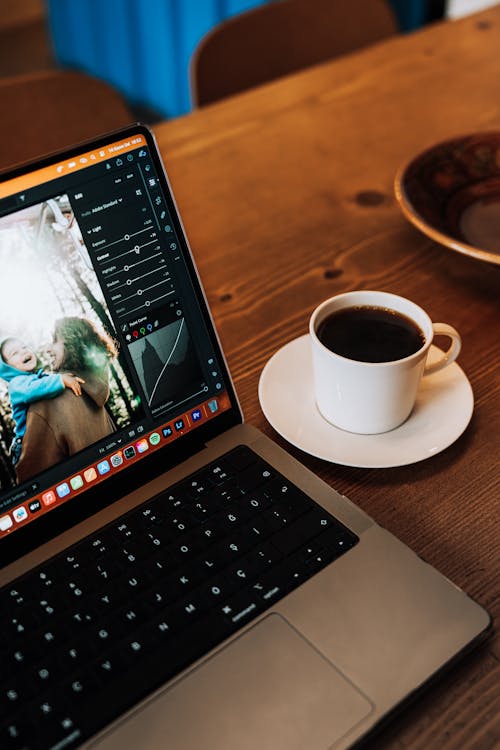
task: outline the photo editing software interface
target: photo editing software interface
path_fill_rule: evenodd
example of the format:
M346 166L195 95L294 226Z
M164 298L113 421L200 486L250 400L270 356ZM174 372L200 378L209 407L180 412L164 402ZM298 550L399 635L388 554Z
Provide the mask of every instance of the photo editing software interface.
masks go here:
M9 534L181 437L230 408L230 401L178 237L145 137L139 133L12 179L0 185L0 467L0 538Z

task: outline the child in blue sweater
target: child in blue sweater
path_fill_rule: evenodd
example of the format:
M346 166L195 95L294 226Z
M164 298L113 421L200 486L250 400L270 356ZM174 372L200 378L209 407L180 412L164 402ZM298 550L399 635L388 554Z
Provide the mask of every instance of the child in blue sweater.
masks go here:
M47 373L40 368L37 356L30 348L19 339L11 337L3 340L0 344L0 377L8 382L9 395L12 409L12 415L15 425L14 437L10 449L10 456L14 466L18 462L21 454L23 437L26 431L27 412L31 403L41 400L55 397L63 392L65 388L71 389L76 396L81 396L82 391L81 386L84 380L70 373Z

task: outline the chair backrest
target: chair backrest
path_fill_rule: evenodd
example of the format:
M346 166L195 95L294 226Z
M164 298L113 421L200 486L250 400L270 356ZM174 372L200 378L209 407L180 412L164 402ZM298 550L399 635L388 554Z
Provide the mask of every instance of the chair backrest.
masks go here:
M279 0L259 7L234 17L218 25L201 40L192 58L190 76L193 105L201 106L292 72L352 51L399 32L396 20L386 0Z
M74 72L54 70L22 75L0 79L0 99L2 107L2 116L0 120L0 169L52 152L129 124L134 119L120 95L108 84L84 74Z

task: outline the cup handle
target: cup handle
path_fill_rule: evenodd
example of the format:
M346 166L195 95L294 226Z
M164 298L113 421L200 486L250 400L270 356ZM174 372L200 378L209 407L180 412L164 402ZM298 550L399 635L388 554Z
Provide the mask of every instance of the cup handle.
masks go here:
M440 358L431 364L426 364L424 371L424 375L432 374L440 370L454 362L460 353L461 347L461 338L457 330L448 324L440 323L432 323L434 335L447 335L451 340L450 346L446 352L442 353Z

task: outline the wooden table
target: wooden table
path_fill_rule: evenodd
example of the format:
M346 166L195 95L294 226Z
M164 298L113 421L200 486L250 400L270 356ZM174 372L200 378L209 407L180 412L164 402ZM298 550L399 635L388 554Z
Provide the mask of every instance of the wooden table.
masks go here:
M438 24L418 33L381 43L366 51L318 67L154 128L161 148L247 420L267 433L489 609L498 624L492 637L393 722L370 748L494 748L500 741L499 537L499 305L500 269L447 250L424 237L404 219L393 197L393 180L397 167L424 147L450 136L500 127L500 7L460 21ZM457 442L440 454L409 467L378 470L354 469L319 461L286 444L268 424L260 409L257 392L258 379L265 362L281 345L306 332L310 313L320 301L334 294L358 288L382 289L410 297L425 308L433 319L453 323L464 337L460 363L470 379L475 395L475 411L469 427Z

